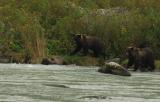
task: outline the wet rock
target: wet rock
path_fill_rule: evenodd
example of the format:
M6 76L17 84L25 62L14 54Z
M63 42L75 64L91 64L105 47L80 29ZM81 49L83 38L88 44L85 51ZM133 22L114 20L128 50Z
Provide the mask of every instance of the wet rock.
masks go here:
M5 58L0 58L0 63L9 63L11 61L9 59Z
M55 56L51 58L43 58L41 64L46 65L50 65L54 64L61 65L66 65L67 64L62 57L58 56Z
M9 63L11 61L9 59L2 54L2 52L0 52L0 63Z
M98 69L98 72L111 74L125 76L131 76L131 73L125 68L119 64L115 62L110 62L108 63L104 63L106 64L102 67Z

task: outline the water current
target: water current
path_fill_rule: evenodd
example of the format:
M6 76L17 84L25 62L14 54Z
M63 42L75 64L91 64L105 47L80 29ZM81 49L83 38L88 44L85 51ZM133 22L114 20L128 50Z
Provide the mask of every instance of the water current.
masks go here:
M83 67L72 65L65 66L53 65L38 65L26 64L0 64L0 102L160 102L160 72L131 72L132 76L131 77L117 76L119 75L104 74L97 72L98 67Z

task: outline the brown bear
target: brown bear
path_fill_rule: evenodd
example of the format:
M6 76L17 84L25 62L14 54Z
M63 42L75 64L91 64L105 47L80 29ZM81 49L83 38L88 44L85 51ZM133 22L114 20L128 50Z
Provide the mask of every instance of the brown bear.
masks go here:
M127 67L128 68L133 65L134 65L134 71L137 71L135 70L140 69L142 71L147 71L145 70L153 71L155 68L154 61L155 61L154 57L153 52L149 47L142 48L132 47L128 47L126 50L126 54L128 58L128 62Z
M101 40L96 37L92 36L88 36L83 34L76 34L75 36L74 34L74 39L76 44L76 48L75 49L71 54L72 55L76 54L77 52L81 51L82 48L83 52L83 55L87 55L89 51L89 50L93 51L95 57L99 57L97 56L102 55L105 59L105 52L104 45Z

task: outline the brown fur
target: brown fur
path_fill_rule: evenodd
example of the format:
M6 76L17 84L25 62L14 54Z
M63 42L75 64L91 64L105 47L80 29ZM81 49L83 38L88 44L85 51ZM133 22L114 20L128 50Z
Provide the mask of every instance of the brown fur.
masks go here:
M105 54L104 47L103 43L96 37L83 35L84 34L77 34L74 36L75 44L76 42L76 47L74 51L71 53L72 55L77 53L78 52L82 49L83 49L83 54L86 55L88 54L89 50L93 51L95 57L100 56L98 55L103 55L104 59L105 58Z
M140 69L142 71L148 70L153 71L155 68L154 61L154 57L153 52L149 47L143 48L132 47L128 47L126 51L126 54L128 58L128 62L127 67L128 68L133 65L134 65L134 71L137 71L135 70Z

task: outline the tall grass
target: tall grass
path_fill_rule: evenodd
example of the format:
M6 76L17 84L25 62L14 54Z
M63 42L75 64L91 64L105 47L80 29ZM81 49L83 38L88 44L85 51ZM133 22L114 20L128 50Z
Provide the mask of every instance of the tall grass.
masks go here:
M76 33L85 33L85 34L99 37L103 41L106 46L106 52L108 57L112 57L123 56L123 53L126 47L132 44L133 45L138 46L146 42L153 49L158 59L160 55L160 50L159 46L160 36L159 34L160 30L160 6L160 2L157 0L99 0L35 0L0 0L0 43L4 45L3 49L6 53L6 55L10 53L11 55L15 54L20 54L20 59L23 60L26 54L32 55L32 62L36 63L40 61L42 57L52 55L54 54L67 55L70 53L74 46L73 42L72 35Z

